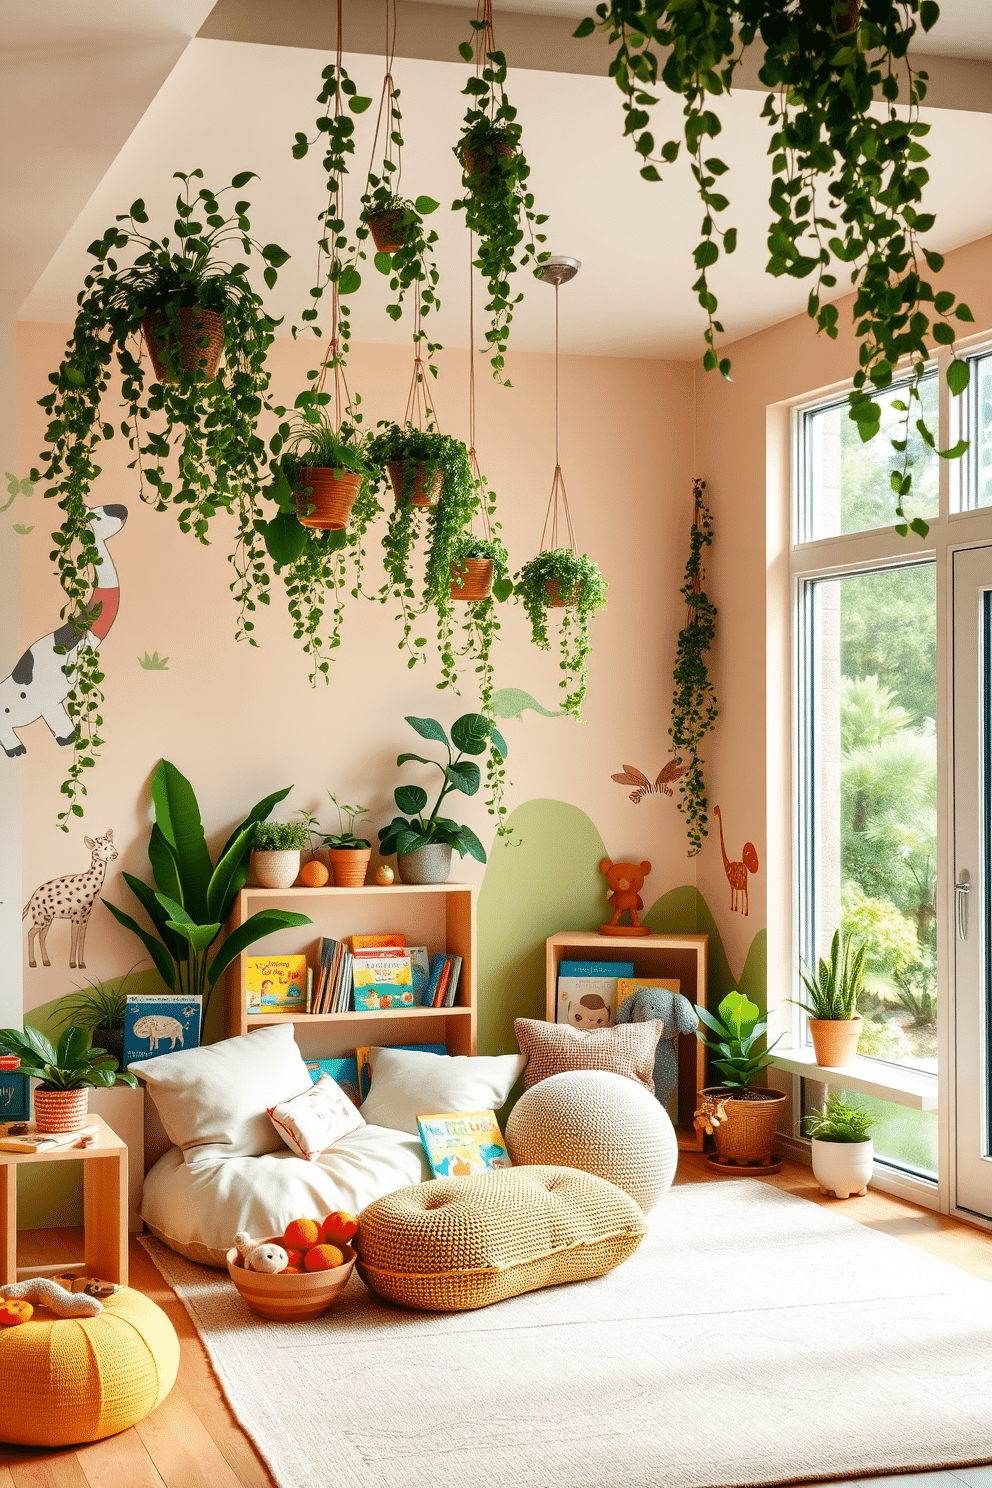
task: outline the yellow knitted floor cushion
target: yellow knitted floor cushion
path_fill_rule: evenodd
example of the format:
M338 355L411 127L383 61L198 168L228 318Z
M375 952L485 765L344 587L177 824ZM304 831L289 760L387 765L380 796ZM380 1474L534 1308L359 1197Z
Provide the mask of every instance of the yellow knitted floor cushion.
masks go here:
M164 1311L138 1291L124 1287L104 1301L104 1311L93 1318L55 1319L38 1309L32 1321L0 1330L0 1439L13 1444L57 1447L98 1440L123 1430L146 1417L166 1397L175 1382L179 1361L179 1343L173 1326Z
M566 1168L527 1165L469 1178L438 1179L388 1195L364 1209L355 1241L360 1276L369 1288L388 1301L424 1310L457 1311L483 1307L535 1289L595 1277L615 1268L635 1251L647 1230L638 1204L605 1179Z

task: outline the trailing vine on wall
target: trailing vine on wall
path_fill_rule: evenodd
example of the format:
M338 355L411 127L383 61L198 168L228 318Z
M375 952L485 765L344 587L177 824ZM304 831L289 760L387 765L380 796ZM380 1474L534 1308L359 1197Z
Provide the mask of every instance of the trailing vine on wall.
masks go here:
M929 154L922 142L931 127L919 118L929 75L912 67L906 54L918 27L930 31L940 15L936 0L805 0L788 8L779 0L606 0L577 27L576 37L604 30L614 50L610 71L623 95L624 133L632 138L644 179L656 182L685 146L703 207L694 289L706 317L704 367L730 378L730 360L717 351L717 336L723 332L710 273L721 257L736 250L737 230L719 223L730 202L716 184L727 172L725 161L706 152L723 129L710 101L730 92L745 49L755 43L764 48L759 80L770 89L762 114L770 122L772 165L767 273L812 280L806 311L819 330L836 339L838 311L822 297L837 286L836 265L849 265L859 360L848 412L865 442L879 432L881 409L872 393L889 387L901 359L913 368L908 397L893 404L904 418L892 445L900 458L891 478L896 500L897 533L927 536L928 525L920 516L908 522L903 504L913 485L907 437L912 419L927 445L936 446L920 402L919 385L930 353L928 342L954 347L954 323L973 321L972 311L948 290L937 290L927 276L943 269L943 257L920 242L935 221L922 207ZM649 125L662 86L685 99L683 137L658 145ZM954 356L947 369L948 388L957 395L968 385L968 362ZM968 446L962 439L940 455L956 459Z
M674 683L670 736L684 770L679 783L679 808L686 820L690 856L698 855L707 832L707 797L699 749L704 735L714 727L719 711L714 689L707 670L706 657L715 639L717 611L702 586L704 577L703 552L713 542L713 518L702 497L706 482L696 477L694 481L694 511L689 553L681 592L687 606L687 620L679 635L673 679Z

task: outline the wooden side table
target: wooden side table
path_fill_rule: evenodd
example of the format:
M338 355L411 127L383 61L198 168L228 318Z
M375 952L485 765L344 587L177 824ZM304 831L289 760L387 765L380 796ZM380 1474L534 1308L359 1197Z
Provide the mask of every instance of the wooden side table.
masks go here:
M30 1153L0 1152L0 1284L10 1284L26 1276L54 1275L70 1268L82 1267L86 1274L126 1286L128 1282L128 1148L103 1118L91 1117L100 1124L97 1135L87 1147L67 1146L48 1152ZM17 1268L17 1171L19 1164L83 1161L84 1194L84 1258L80 1261L67 1260L53 1265Z

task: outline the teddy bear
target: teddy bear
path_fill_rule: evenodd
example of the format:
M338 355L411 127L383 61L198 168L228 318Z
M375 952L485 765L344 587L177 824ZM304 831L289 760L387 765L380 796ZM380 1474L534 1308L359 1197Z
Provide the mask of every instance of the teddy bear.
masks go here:
M678 1034L693 1034L699 1026L699 1020L689 1000L682 994L665 988L639 988L623 1001L616 1014L616 1024L659 1020L662 1026L655 1057L654 1079L655 1095L663 1104L667 1102L676 1084L678 1071L676 1041Z
M600 871L606 875L609 889L608 901L613 908L613 915L608 924L601 927L601 934L649 934L648 927L640 925L637 912L644 907L639 891L643 885L645 877L651 870L650 862L642 862L638 865L630 862L615 862L605 857L600 864ZM620 923L624 911L630 912L630 927L623 927Z
M274 1274L282 1272L289 1263L287 1252L281 1245L267 1241L254 1240L245 1232L238 1232L234 1238L234 1244L240 1255L245 1268L265 1273Z

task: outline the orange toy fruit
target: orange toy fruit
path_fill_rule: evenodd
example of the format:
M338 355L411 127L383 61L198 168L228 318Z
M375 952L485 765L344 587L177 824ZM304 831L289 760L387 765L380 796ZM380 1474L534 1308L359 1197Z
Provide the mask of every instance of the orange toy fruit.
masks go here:
M358 1230L358 1221L356 1215L343 1211L336 1211L327 1215L323 1223L321 1239L323 1244L339 1246L350 1242Z
M327 884L330 876L328 868L318 859L314 858L305 863L301 868L297 881L304 886L313 887L322 887Z
M295 1249L287 1249L287 1266L292 1267L300 1268L302 1264L303 1251Z
M321 1244L309 1249L304 1258L304 1268L309 1272L328 1270L344 1265L344 1255L335 1245Z
M301 1267L295 1264L288 1264L282 1271L276 1274L285 1275L290 1274L288 1275L302 1274Z
M24 1300L12 1298L8 1299L0 1299L0 1325L12 1326L25 1323L32 1318L34 1310L32 1304Z
M309 1218L301 1218L293 1221L287 1226L283 1236L283 1245L288 1250L305 1251L320 1243L322 1227L318 1220Z

